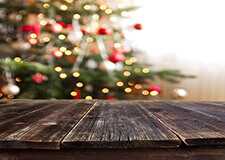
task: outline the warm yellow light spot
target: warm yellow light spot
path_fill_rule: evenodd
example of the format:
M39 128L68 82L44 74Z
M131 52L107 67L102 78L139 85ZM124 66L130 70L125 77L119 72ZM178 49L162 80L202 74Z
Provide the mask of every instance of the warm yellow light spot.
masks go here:
M133 92L132 91L132 89L128 87L127 89L126 87L124 91L127 93Z
M61 5L60 8L61 10L65 11L69 8L65 5Z
M112 13L112 9L109 9L109 8L105 10L106 15L107 14L111 14Z
M145 96L149 95L149 91L148 90L144 90L143 89L142 94Z
M131 72L127 71L125 71L124 70L123 75L127 77L131 75Z
M133 70L137 73L140 73L141 71L141 69L140 68L136 68Z
M114 47L116 48L120 48L121 47L121 43L114 43Z
M80 48L78 47L74 47L74 52L80 52Z
M4 96L2 95L4 94L0 93L0 97Z
M48 22L45 20L40 20L40 25L45 26Z
M47 3L44 3L43 6L45 8L49 8L51 6Z
M43 42L49 42L50 40L51 39L47 36L43 37L42 41L43 39Z
M63 55L63 53L59 51L55 51L54 54L56 57L62 57Z
M73 91L69 94L72 96L77 96L79 94L75 91Z
M57 72L61 72L62 71L62 67L58 66L53 69Z
M141 84L137 84L133 87L135 87L135 89L141 89L142 87L142 85Z
M155 91L151 91L150 94L152 96L156 96L160 93L159 92Z
M30 44L34 45L37 44L38 40L37 42L37 39L29 39Z
M30 37L34 39L38 37L37 36L35 33L31 33L33 34L30 34Z
M86 10L90 10L91 8L91 6L89 5L85 5L84 8Z
M73 17L73 18L78 20L79 19L82 17L78 14L74 14Z
M89 42L89 43L94 41L95 40L91 37L87 37L86 41Z
M68 49L65 47L60 47L60 49L58 49L62 52L64 52Z
M14 60L16 62L21 62L23 60L19 57L15 57Z
M73 0L64 0L68 3L73 3L75 1Z
M99 19L99 15L98 14L94 14L92 17L93 19L98 20Z
M73 77L79 77L80 75L80 73L78 72L74 72L73 75Z
M21 82L22 80L18 77L16 77L15 80L17 82Z
M79 83L76 83L76 86L80 88L84 86L85 85L81 82L77 82Z
M130 60L133 64L134 63L138 60L134 57L131 57Z
M115 84L120 87L121 87L125 84L121 81L120 81Z
M102 10L104 10L108 7L105 5L101 5L100 8Z
M134 63L129 59L125 61L125 64L128 65L132 65Z
M149 73L150 71L150 69L148 68L143 68L142 71L144 73Z
M102 92L106 94L107 93L109 93L109 89L108 88L104 88L103 87Z
M66 52L65 50L65 55L69 55L67 56L72 55L72 51L68 50Z
M63 40L67 37L65 35L61 34L57 37L61 40Z
M88 100L92 100L93 99L92 96L86 96L85 99Z
M65 73L60 73L59 77L62 79L63 79L67 78L67 74Z
M133 86L135 84L132 82L128 82L129 87L130 86Z

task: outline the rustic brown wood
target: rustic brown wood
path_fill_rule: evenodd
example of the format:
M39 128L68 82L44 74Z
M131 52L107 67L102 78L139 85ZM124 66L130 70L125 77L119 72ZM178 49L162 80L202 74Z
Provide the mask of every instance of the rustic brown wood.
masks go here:
M45 104L39 103L43 106L38 109L34 110L29 110L29 112L16 117L9 120L4 121L0 123L0 148L14 148L18 149L20 148L27 149L25 148L48 149L59 149L61 141L64 137L73 127L80 119L85 113L88 110L93 106L94 102L88 101L76 101L78 102L70 101L51 101L51 103ZM17 107L21 109L21 106Z
M225 160L225 147L218 148L220 147L213 147L211 148L207 147L205 148L189 148L167 149L148 149L150 148L142 149L96 149L90 149L58 150L0 150L0 160L107 160L164 160Z
M215 145L225 145L225 123L214 118L201 113L190 110L180 107L179 107L173 103L167 102L151 102L153 103L146 102L142 102L141 104L142 108L148 110L154 114L158 119L160 121L164 124L172 131L181 139L182 139L185 144L189 146L197 146L208 145L206 146Z
M152 113L147 110L143 109L137 104L139 103L124 101L120 101L118 102L101 102L97 103L96 107L85 116L80 123L76 125L64 139L62 145L65 148L80 148L84 147L87 148L128 148L147 147L162 148L179 147L180 141L177 136L170 131L155 118Z
M169 102L172 104L178 107L179 107L194 111L194 112L198 112L214 119L216 119L225 122L225 103L219 102Z

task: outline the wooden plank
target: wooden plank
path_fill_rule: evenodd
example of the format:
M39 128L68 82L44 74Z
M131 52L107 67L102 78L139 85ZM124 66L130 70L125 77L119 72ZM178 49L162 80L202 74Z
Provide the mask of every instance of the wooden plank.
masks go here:
M95 149L81 149L59 150L4 150L0 150L0 160L107 160L164 160L225 160L225 147L217 147L191 147L187 148L155 149L151 148L137 149L103 149L99 150Z
M35 149L60 149L60 142L63 138L73 127L80 119L85 113L87 111L93 106L94 102L92 101L60 101L54 100L56 101L50 101L49 104L41 108L15 118L9 121L0 124L0 148L3 149L22 149L20 148L26 149L30 148Z
M213 145L225 145L225 123L201 113L175 106L173 103L165 102L140 102L144 109L145 108L151 112L164 124L172 131L182 139L185 144L189 146L200 146L204 145L208 146ZM179 104L182 105L182 103Z
M209 102L170 102L170 104L172 104L178 107L184 108L196 112L203 114L214 119L216 119L225 122L225 104L220 102L221 103Z
M165 148L178 147L181 141L170 131L163 125L148 111L141 108L138 104L134 102L124 101L119 101L117 102L97 102L96 107L87 114L71 131L64 139L62 143L62 148L128 148L139 148L146 147L161 148Z
M13 101L4 104L0 104L0 124L3 123L5 123L5 121L10 121L13 117L13 119L18 117L19 116L26 114L35 110L37 110L44 107L44 106L50 102L46 101L32 101L34 102L28 101L22 101L18 102Z

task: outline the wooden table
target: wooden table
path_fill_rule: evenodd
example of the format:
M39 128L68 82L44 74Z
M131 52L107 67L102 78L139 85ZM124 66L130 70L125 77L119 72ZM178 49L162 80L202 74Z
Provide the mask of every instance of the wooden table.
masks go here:
M166 101L105 101L95 100L91 101L51 100L14 100L12 101L0 101L0 160L99 160L225 160L225 103L221 102L188 102Z

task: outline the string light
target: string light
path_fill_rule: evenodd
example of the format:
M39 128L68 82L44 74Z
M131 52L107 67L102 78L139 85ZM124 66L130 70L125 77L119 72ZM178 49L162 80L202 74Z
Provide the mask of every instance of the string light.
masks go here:
M61 72L62 71L62 67L58 66L53 69L57 72Z
M109 8L105 10L106 15L107 14L111 14L112 13L112 9Z
M16 77L15 80L17 82L21 82L22 80L18 77Z
M135 67L134 72L139 73L141 72L141 69L140 68L136 68Z
M144 73L149 73L150 71L150 69L148 68L143 68L142 71Z
M16 62L21 62L23 60L19 57L15 57L14 60Z
M149 95L149 91L148 90L144 90L143 89L142 94L145 96Z
M80 73L78 72L74 72L73 75L73 77L79 77L80 75Z
M107 93L109 93L109 89L108 88L104 88L103 87L102 92L106 94Z
M61 5L60 8L61 10L65 11L69 8L65 5Z
M127 71L125 71L124 70L123 75L127 77L131 75L131 72Z
M78 14L74 14L73 17L73 18L78 20L79 19L82 17Z
M40 20L40 25L44 26L48 23L47 22L46 20Z
M156 96L160 93L159 92L155 91L151 91L150 94L152 96Z
M88 100L92 100L93 99L92 96L86 96L85 99Z
M98 14L94 14L92 17L93 19L98 20L99 19L99 15Z
M31 39L33 38L29 39L29 43L33 45L37 44L38 43L37 39Z
M35 33L31 33L33 34L30 34L30 37L34 39L38 37L37 36Z
M87 37L86 41L89 43L94 41L95 40L91 37Z
M121 87L125 84L121 81L120 81L115 84L120 87Z
M69 94L72 96L77 96L79 94L75 91L73 91Z
M60 73L59 77L62 79L66 79L67 78L67 74L65 73Z
M47 3L45 3L44 2L43 7L47 9L48 8L51 6Z
M57 50L53 52L53 55L58 58L62 57L63 55L63 53Z
M65 55L70 56L68 55L72 55L72 51L68 50L66 50L65 53Z
M62 52L64 52L68 49L65 47L60 47L60 49L58 49Z
M42 41L43 39L43 43L44 41L45 43L50 41L50 38L48 36L44 36L46 37L43 37Z
M132 89L128 87L123 90L127 93L133 92L132 91Z
M141 84L137 84L133 87L136 89L141 89L142 87L142 85Z
M61 34L57 37L61 40L63 40L67 37L65 35Z
M86 10L90 10L91 8L91 6L89 5L85 5L84 8Z
M74 49L74 53L75 51L76 53L80 52L80 48L78 47L74 47L73 51Z
M102 5L101 4L100 9L103 10L107 9L107 6L106 5Z
M80 88L84 86L85 85L81 82L77 82L79 83L76 83L76 86Z
M130 86L134 86L134 83L130 82L128 82L129 87Z
M74 0L64 0L68 3L73 3Z

